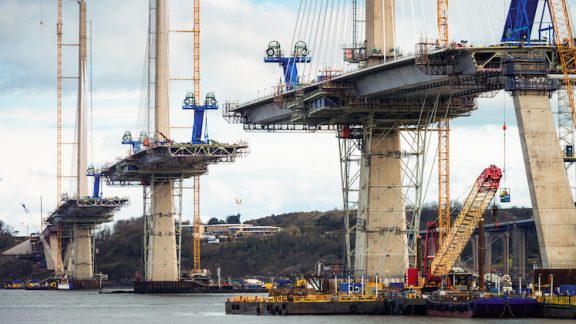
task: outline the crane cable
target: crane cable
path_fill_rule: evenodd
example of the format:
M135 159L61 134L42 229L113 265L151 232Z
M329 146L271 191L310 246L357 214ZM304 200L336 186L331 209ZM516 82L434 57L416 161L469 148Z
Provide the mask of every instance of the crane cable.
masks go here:
M506 96L504 96L504 100L503 119L503 124L502 128L503 132L503 161L502 176L503 188L507 188L506 185L506 132L507 128L506 121Z

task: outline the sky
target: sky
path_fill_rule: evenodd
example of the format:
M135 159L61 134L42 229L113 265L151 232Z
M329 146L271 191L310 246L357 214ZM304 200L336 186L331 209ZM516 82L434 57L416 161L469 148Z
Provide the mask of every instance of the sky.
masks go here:
M44 216L56 207L56 0L2 0L0 5L0 146L3 150L0 166L0 219L21 233L37 231L40 224L41 196ZM201 214L204 221L214 217L221 219L240 211L243 221L269 215L297 211L341 209L342 205L338 144L335 134L277 133L245 133L241 125L227 124L218 112L211 112L208 117L210 137L221 142L248 141L251 154L228 164L213 165L201 181ZM145 58L148 0L88 0L88 13L92 31L92 129L90 162L97 167L126 154L128 148L120 143L125 130L136 133ZM278 66L262 64L262 56L269 41L274 39L286 44L293 40L300 0L267 1L263 0L219 0L202 2L202 94L213 90L221 103L227 100L246 101L269 93L282 75ZM512 206L531 206L512 102L508 95L500 92L493 98L479 99L479 108L468 117L451 122L451 189L453 199L463 200L471 184L484 168L493 163L503 167L506 153L506 183L512 194ZM498 39L505 14L506 1L488 0L480 7L477 1L464 0L451 10L451 40L466 40L479 45L493 43ZM412 52L417 39L435 36L435 20L430 13L434 7L418 0L398 1L396 29L399 47L404 53ZM116 220L142 216L142 187L104 187L105 196L129 196L130 204L115 215ZM63 104L64 118L64 141L72 141L76 82L65 80ZM172 95L172 126L191 126L192 114L180 110L179 105L189 85L175 85ZM74 43L78 19L76 1L64 0L64 43ZM186 8L192 1L173 0L174 27L186 25L193 13ZM191 71L184 54L190 45L184 37L174 51L181 54L171 73L176 77ZM75 76L77 62L74 46L66 46L64 50L64 76ZM435 167L430 164L429 183L425 201L433 204L437 196ZM184 219L192 219L192 191L184 190ZM171 137L178 141L189 141L190 129L173 130ZM69 161L72 151L69 145L64 148L64 160ZM508 126L505 152L502 127L505 121ZM25 215L20 203L26 203L31 214ZM64 174L70 174L70 166L65 163ZM69 181L65 180L64 191L70 191ZM340 49L323 48L316 51L336 51Z

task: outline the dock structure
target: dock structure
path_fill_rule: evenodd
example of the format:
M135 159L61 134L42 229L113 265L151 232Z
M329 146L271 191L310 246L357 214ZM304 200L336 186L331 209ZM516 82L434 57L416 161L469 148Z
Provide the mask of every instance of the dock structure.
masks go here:
M248 146L244 143L226 144L211 141L199 144L191 143L177 143L170 140L169 65L169 35L167 5L167 0L158 0L151 2L150 12L152 25L150 27L150 44L154 44L150 57L149 65L153 67L152 79L148 84L155 85L149 91L154 93L154 100L149 106L154 108L153 112L154 118L153 129L147 133L146 141L140 141L133 148L129 155L103 167L102 174L110 185L139 185L143 186L144 242L144 277L135 287L136 293L160 293L193 291L190 283L179 285L181 275L180 254L182 215L182 200L183 180L206 174L208 170L208 165L223 162L232 162L235 158L247 153Z
M442 49L435 43L419 43L415 56L392 55L388 50L393 40L383 26L395 23L393 13L378 15L366 11L366 67L352 72L327 78L242 104L228 106L224 116L231 122L242 123L247 131L299 131L338 130L341 152L345 214L357 211L357 223L354 228L347 225L347 236L356 231L355 251L347 241L348 267L359 274L395 277L405 275L406 267L416 267L415 234L419 226L418 206L408 202L406 186L415 186L417 198L422 185L418 167L410 169L404 161L412 156L422 156L420 135L413 136L407 142L411 150L403 150L400 138L408 131L421 132L440 120L469 116L477 109L476 99L482 94L504 89L513 95L540 247L543 255L543 267L567 268L576 266L576 242L570 239L576 232L576 212L565 170L563 154L558 142L548 96L561 87L562 71L556 47L547 45L526 47L516 44L512 46L474 47L454 43ZM348 173L352 159L345 148L356 147L361 149L359 180L354 189L351 182L355 178ZM366 8L385 8L394 2L387 0L366 0ZM357 202L350 204L347 198L354 191L359 191ZM415 209L407 213L408 205Z

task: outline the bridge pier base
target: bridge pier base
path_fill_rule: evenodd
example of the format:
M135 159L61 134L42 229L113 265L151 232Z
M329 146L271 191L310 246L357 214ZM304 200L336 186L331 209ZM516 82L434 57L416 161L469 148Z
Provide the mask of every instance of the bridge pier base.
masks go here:
M368 124L364 129L364 142L362 153L360 176L360 186L357 227L356 234L355 263L354 267L358 274L373 276L377 274L384 278L403 280L406 271L408 260L406 225L402 179L402 164L400 150L400 135L397 129L391 129L383 130Z
M82 225L74 224L72 246L72 267L71 271L72 277L77 280L88 280L93 279L94 275L93 252L93 248L92 225Z
M479 269L478 251L479 249L479 240L478 235L474 235L471 239L471 243L473 264L473 271L478 273Z
M503 266L502 268L503 274L510 274L509 269L510 248L510 243L509 245L510 240L508 231L502 235L501 239L502 243L502 262Z
M486 274L490 274L490 279L489 279L491 282L492 264L492 233L486 232L485 233L485 264L484 273Z
M178 281L179 277L177 264L176 245L176 237L173 213L172 185L170 181L163 183L156 183L152 185L152 205L148 215L145 215L145 224L147 244L146 251L146 260L145 277L147 281Z
M517 279L519 275L523 278L526 278L526 251L525 240L526 236L525 231L519 228L515 228L512 232L512 277Z

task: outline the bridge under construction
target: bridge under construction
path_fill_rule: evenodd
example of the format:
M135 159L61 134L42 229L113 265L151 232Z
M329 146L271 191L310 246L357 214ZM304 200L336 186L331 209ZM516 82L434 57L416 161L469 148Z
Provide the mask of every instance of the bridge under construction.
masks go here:
M420 193L422 185L421 162L409 167L406 161L410 159L422 160L423 150L423 133L429 131L431 124L469 115L478 108L476 99L483 93L504 90L513 97L541 254L543 268L576 268L576 243L570 239L576 232L576 213L565 166L565 156L557 135L549 98L552 93L564 87L570 92L570 76L574 71L566 69L566 56L562 51L573 53L575 49L568 14L561 1L547 1L556 32L554 42L528 45L525 32L516 43L506 40L495 46L477 48L449 42L447 36L447 1L438 1L439 40L434 42L421 41L415 55L404 57L395 53L395 0L366 0L366 44L345 49L345 59L366 66L356 71L342 74L327 73L310 83L280 87L275 94L238 105L228 105L224 117L233 122L242 123L247 131L307 131L338 130L342 165L344 204L347 219L353 211L357 213L357 224L351 228L347 220L347 257L349 270L369 276L384 275L402 280L408 268L417 267L416 236L419 226ZM359 161L359 173L350 173L350 166ZM355 249L350 242L351 232L355 232ZM408 196L406 188L414 188L416 195ZM360 150L360 157L354 157L355 148ZM444 125L438 132L446 134L447 129ZM357 190L357 199L348 199ZM405 142L407 148L403 149L401 142Z

